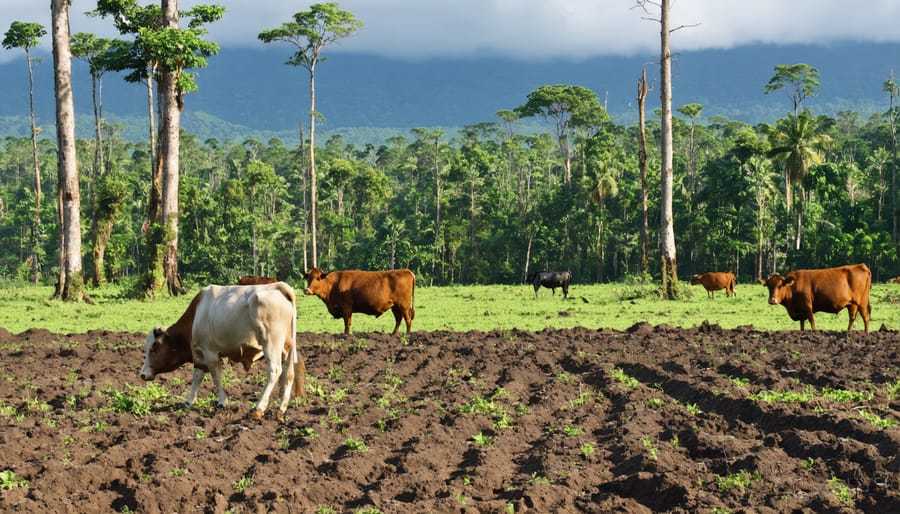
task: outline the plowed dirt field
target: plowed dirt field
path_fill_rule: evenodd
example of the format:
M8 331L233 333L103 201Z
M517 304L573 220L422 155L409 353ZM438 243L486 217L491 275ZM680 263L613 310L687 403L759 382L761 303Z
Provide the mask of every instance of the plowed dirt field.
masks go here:
M228 407L216 410L211 382L204 383L199 403L187 411L179 407L191 380L189 365L148 384L137 377L143 360L144 334L100 332L64 335L34 329L16 335L0 330L0 512L123 512L156 513L223 512L544 513L573 512L804 512L900 512L900 335L895 331L814 332L723 329L713 324L687 329L639 324L625 331L583 329L475 332L415 332L406 340L379 333L298 334L308 373L308 401L294 401L283 420L246 418L264 383L259 363L248 374L239 366L230 366Z

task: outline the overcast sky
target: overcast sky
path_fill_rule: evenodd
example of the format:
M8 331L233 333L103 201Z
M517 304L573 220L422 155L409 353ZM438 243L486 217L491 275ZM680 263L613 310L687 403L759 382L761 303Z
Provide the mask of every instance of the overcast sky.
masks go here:
M568 58L579 59L600 55L652 54L658 51L659 23L646 19L654 17L636 6L635 0L341 0L338 5L363 21L364 27L355 36L345 39L325 51L366 53L406 59L489 56L522 59ZM673 49L678 51L739 46L754 43L812 43L831 44L847 41L900 42L900 0L672 0L671 27L687 26L673 34ZM261 30L278 27L296 12L307 9L313 2L305 0L180 0L179 8L216 3L226 6L224 19L208 26L209 39L223 46L263 47L256 37ZM49 0L0 0L0 29L4 34L12 21L38 22L51 30ZM73 0L70 9L72 33L89 32L106 37L117 37L108 20L88 18L83 13L96 7L95 0ZM0 62L24 56L22 49L0 49ZM50 35L42 39L42 48L50 50ZM143 6L154 2L139 0Z

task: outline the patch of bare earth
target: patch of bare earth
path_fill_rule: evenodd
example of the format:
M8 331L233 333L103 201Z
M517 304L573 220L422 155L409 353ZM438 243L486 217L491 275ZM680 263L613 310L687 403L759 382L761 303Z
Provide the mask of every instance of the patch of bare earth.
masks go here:
M0 472L8 471L0 497L0 512L316 512L351 512L374 508L386 513L476 512L900 512L900 428L889 425L900 420L900 337L897 332L765 332L705 325L691 330L638 324L627 331L574 329L533 332L415 332L406 341L376 332L350 335L299 334L308 372L309 402L291 404L283 423L270 416L258 422L245 418L262 389L262 365L247 373L235 365L228 385L229 407L216 411L209 381L200 392L205 401L186 411L177 408L188 388L191 369L187 366L160 379L168 395L142 416L115 410L113 397L137 397L148 385L137 378L142 361L143 334L98 332L63 336L36 329L15 335L0 329Z

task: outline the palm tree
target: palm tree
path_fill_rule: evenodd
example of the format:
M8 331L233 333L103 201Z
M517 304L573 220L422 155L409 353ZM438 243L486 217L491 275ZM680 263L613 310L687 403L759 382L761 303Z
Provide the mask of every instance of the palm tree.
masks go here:
M764 242L773 224L773 219L770 201L776 197L778 191L776 186L777 174L772 168L770 161L758 155L752 155L742 166L745 178L752 191L756 210L754 229L756 237L757 252L756 265L756 277L763 277L763 252ZM772 251L772 272L775 272L775 257L778 252Z
M690 127L688 151L688 163L690 183L689 185L690 199L688 206L691 207L696 187L696 156L695 135L696 121L702 111L702 104L696 103L688 103L678 108L677 111L690 119Z
M877 198L876 218L880 221L882 220L882 213L884 201L884 194L887 189L887 184L885 178L885 171L892 159L891 152L883 147L878 147L875 152L866 159L869 169L875 172L870 176L873 183L872 187Z
M830 136L820 131L820 122L818 118L814 118L808 110L795 115L790 114L776 122L776 126L766 126L764 130L772 147L766 155L776 163L783 162L785 189L786 213L790 214L792 206L792 186L798 187L800 192L796 215L796 230L794 248L800 250L801 242L804 188L803 184L808 174L810 165L823 163L824 158L823 149L831 140Z
M603 238L604 234L605 206L606 199L618 197L619 191L618 181L616 175L616 171L611 169L606 162L601 162L597 167L597 174L595 178L595 184L590 193L590 201L599 206L598 237L598 263L597 267L598 277L598 281L603 282L604 243Z

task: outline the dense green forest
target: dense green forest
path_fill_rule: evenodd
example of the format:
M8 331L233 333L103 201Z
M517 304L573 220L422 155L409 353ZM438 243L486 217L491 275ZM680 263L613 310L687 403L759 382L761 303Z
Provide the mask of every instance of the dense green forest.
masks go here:
M531 97L509 99L515 108L450 135L439 129L416 128L379 146L349 144L339 135L315 145L318 180L318 263L325 269L411 267L423 285L518 283L533 269L568 269L581 284L658 274L659 185L658 116L647 113L648 160L646 182L643 189L639 163L639 125L621 126L612 121L593 92L569 109L529 108ZM732 270L743 283L774 271L865 262L872 268L875 281L899 275L897 211L896 85L886 76L883 112L864 119L855 111L822 116L800 105L773 124L752 125L719 117L702 119L702 104L680 105L675 125L675 219L679 277L710 270ZM278 140L202 140L182 131L180 192L179 271L188 283L229 282L244 274L274 275L297 283L310 262L308 148ZM115 124L102 124L102 167L95 155L96 138L79 140L85 274L95 278L94 262L103 261L102 277L127 283L145 270L144 246L151 171L148 142L127 142ZM56 147L54 139L39 138L42 219L35 220L35 176L30 137L9 137L0 142L0 273L5 281L41 281L52 284L58 275L59 232L56 195ZM522 131L522 120L543 122L545 132ZM642 191L646 190L647 236L643 237ZM98 240L103 248L102 259L95 259Z

